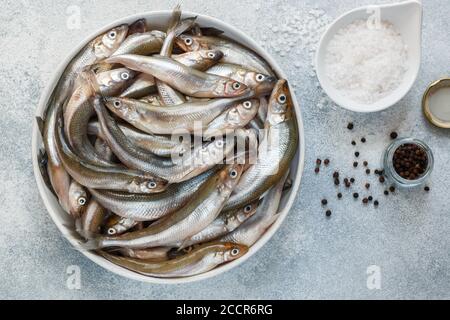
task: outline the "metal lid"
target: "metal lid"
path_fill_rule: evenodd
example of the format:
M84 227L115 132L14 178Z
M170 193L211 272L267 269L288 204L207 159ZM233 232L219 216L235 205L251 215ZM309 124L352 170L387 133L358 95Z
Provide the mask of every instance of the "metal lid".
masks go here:
M422 101L422 107L425 117L434 125L441 128L450 128L450 78L443 78L432 83L428 88L424 94Z

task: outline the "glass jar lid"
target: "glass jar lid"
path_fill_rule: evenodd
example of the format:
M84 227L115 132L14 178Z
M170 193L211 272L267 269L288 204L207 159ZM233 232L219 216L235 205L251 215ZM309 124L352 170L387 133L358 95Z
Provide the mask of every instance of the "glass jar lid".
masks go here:
M433 124L438 127L443 128L450 128L450 78L443 78L431 84L426 91L423 96L422 105L423 111L427 119Z

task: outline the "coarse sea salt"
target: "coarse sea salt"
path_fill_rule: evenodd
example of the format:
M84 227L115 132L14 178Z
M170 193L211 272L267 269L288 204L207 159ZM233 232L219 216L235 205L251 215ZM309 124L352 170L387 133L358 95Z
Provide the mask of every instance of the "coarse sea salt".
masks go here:
M407 70L408 52L401 36L390 22L382 21L375 27L362 20L357 20L338 31L328 45L325 61L325 68L327 76L335 88L342 92L345 96L353 101L369 105L381 100L399 87Z

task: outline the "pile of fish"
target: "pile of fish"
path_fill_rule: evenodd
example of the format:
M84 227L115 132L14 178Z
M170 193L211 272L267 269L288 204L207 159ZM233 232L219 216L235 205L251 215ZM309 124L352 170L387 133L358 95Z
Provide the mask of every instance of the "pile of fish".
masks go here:
M93 250L113 263L143 275L170 278L196 275L243 256L277 218L282 192L289 187L289 168L298 147L298 132L292 100L286 81L275 77L269 65L253 51L222 36L220 30L198 27L195 17L183 19L178 6L173 12L166 31L148 30L147 21L139 20L129 25L120 25L95 38L80 51L66 68L50 98L45 115L38 119L45 147L40 160L42 174L63 208L73 219L73 229L84 239L79 246L85 250ZM251 148L256 150L256 161L251 161Z

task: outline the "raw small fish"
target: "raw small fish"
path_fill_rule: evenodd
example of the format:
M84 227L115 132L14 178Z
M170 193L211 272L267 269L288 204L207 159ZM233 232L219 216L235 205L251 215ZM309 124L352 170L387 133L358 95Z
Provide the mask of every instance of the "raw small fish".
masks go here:
M122 267L144 275L164 278L171 277L187 277L203 273L213 269L219 265L239 258L245 254L249 249L245 246L237 244L219 243L207 243L195 249L191 252L171 260L163 261L149 261L133 258L115 256L102 251L98 253L108 260Z
M249 88L254 92L255 96L263 96L267 95L271 93L277 81L275 77L256 72L235 64L219 63L210 68L206 72L208 73L230 78L245 84Z
M178 249L183 249L196 244L203 243L214 240L231 232L240 226L241 224L254 215L258 206L258 202L256 201L249 204L240 209L228 212L221 213L218 218L213 221L210 225L203 230L180 243L175 246L180 248Z
M210 36L201 36L181 35L176 39L176 44L185 51L196 51L201 49L220 50L224 55L222 60L224 63L228 63L240 65L258 72L272 76L274 75L274 73L268 64L257 54L251 50L235 42L222 38Z
M278 217L278 209L284 187L289 171L287 171L277 184L270 190L268 192L257 209L255 214L232 232L220 238L222 242L228 242L244 244L249 247L253 245L273 223Z
M233 194L228 201L224 210L230 210L238 208L249 202L259 199L262 194L275 184L288 169L297 150L298 144L298 131L293 106L292 99L290 95L288 85L285 80L279 80L270 98L269 102L267 119L265 125L265 135L258 148L258 161L249 168L243 175Z
M244 165L234 164L228 165L216 174L208 179L197 191L192 198L183 208L142 230L131 232L115 237L101 237L89 241L83 246L87 249L96 249L108 247L121 247L137 249L166 246L183 240L199 232L205 228L216 219L240 178Z
M121 192L117 192L105 190L89 190L93 197L106 208L120 216L125 218L129 218L138 221L153 221L178 210L187 203L192 196L205 182L210 177L216 173L217 169L213 169L183 183L169 185L167 189L161 193L144 195L142 194L130 194Z
M185 94L193 97L204 98L233 97L242 96L248 92L247 88L244 84L228 78L205 73L186 66L169 57L157 56L143 56L131 54L126 54L112 57L105 61L109 63L119 63L130 69L149 74L166 83L171 87Z
M165 33L157 30L141 33L136 33L129 36L124 40L118 48L111 56L116 56L124 54L131 54L148 55L160 52L166 35Z

